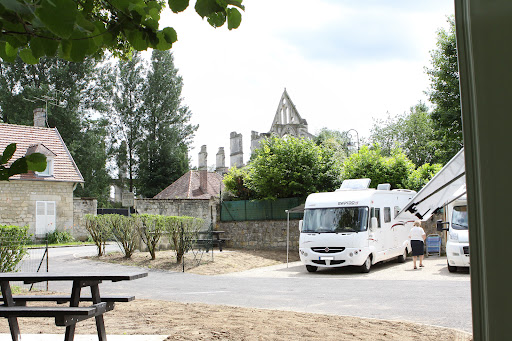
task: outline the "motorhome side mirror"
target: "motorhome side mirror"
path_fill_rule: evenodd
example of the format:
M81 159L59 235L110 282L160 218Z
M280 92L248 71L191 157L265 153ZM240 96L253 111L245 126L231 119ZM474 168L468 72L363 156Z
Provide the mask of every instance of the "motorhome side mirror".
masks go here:
M298 224L299 228L299 232L303 231L302 230L303 222L303 220L299 220L299 226Z
M443 220L437 220L436 225L436 227L437 231L441 232L442 231L446 231L450 229L448 228L446 228L442 226L450 223L446 222L441 221Z
M370 228L371 230L375 230L378 226L378 222L377 217L372 217L371 220L370 224Z

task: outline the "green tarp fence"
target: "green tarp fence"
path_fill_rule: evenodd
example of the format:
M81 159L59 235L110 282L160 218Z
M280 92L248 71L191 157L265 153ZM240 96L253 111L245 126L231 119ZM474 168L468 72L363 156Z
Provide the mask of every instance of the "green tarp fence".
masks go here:
M285 211L304 203L305 200L301 198L286 198L284 199L278 199L273 201L269 200L263 201L252 201L248 200L244 201L223 201L221 209L221 221L240 221L263 220L287 220L287 215ZM290 213L290 219L301 219L303 215L302 213Z

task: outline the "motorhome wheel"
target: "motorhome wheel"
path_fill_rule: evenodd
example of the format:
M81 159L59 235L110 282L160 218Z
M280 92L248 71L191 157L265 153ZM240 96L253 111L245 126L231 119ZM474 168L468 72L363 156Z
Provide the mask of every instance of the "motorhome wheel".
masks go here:
M404 251L402 255L398 256L398 262L400 263L404 263L406 261L407 253L407 248L404 248Z
M362 273L368 273L370 271L371 265L371 258L369 255L365 262L360 268Z
M308 272L316 272L318 268L319 267L308 265L306 265L306 268Z

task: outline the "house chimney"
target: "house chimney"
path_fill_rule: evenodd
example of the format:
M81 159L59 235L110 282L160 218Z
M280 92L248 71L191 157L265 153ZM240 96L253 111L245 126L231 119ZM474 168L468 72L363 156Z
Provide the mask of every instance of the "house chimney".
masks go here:
M34 126L37 127L47 127L46 120L46 112L44 108L37 108L33 110L34 120Z
M198 165L200 181L200 189L203 193L207 193L207 179L208 175L207 166L207 156L206 145L202 145L204 146L201 146L201 151L199 152L198 159Z

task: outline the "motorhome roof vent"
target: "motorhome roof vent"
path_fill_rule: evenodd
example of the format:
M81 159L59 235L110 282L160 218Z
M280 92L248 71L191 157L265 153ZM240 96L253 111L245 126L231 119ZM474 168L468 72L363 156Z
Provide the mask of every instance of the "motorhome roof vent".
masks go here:
M355 190L368 189L371 181L371 179L365 178L363 179L347 179L343 181L341 186L339 190Z
M391 189L391 185L389 183L385 183L383 184L378 184L377 189L378 190L385 190L389 191Z

